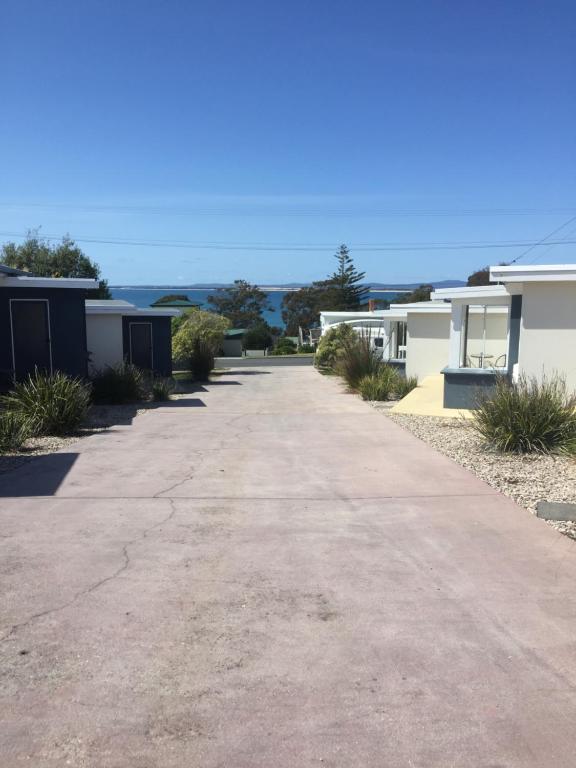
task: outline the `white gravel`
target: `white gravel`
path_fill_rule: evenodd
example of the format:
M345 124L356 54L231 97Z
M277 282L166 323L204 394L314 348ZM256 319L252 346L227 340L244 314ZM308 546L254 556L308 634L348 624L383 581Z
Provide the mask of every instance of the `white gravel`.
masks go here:
M538 500L576 503L576 462L574 458L558 456L503 454L486 448L481 438L464 419L450 419L394 413L390 411L390 403L372 403L374 408L410 431L417 437L469 470L534 514ZM562 532L576 539L576 523L553 521L549 523Z

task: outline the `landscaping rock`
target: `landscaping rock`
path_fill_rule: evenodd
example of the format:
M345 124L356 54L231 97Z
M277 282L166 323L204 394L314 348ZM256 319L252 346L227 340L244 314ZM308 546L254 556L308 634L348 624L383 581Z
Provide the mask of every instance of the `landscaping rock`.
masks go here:
M568 503L576 504L576 459L567 456L502 454L487 448L481 438L465 420L456 418L450 419L394 413L373 403L374 408L410 431L417 437L466 468L534 514L540 501ZM576 539L576 522L555 520L547 521L564 534Z

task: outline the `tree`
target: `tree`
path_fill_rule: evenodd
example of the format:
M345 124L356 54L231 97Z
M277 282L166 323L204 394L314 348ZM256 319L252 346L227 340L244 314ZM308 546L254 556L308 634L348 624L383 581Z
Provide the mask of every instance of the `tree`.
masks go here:
M490 270L489 266L488 266L476 271L468 276L467 282L467 286L484 286L490 284Z
M332 308L336 311L353 311L358 308L367 290L361 284L365 277L365 273L357 270L346 246L341 244L338 253L334 256L337 260L337 267L335 271L329 279L333 293L332 299L334 304Z
M263 320L262 313L273 309L268 300L266 293L257 286L251 284L244 280L235 280L233 286L217 290L216 294L208 296L208 301L218 313L229 319L233 328L248 328L257 324Z
M357 271L346 246L342 245L335 257L338 262L337 270L325 280L314 282L310 285L286 294L282 302L282 317L286 326L286 334L291 335L297 335L299 327L310 327L317 324L320 311L353 311L359 309L366 290L361 284L366 274Z
M174 319L172 343L174 360L187 361L192 357L197 341L208 345L214 353L218 353L222 347L226 330L231 326L228 319L212 312L197 309L193 309Z
M430 295L433 290L433 286L428 284L422 284L409 293L405 294L394 302L400 304L407 303L412 303L426 301L430 301Z
M173 302L191 303L187 295L183 294L168 294L158 298L153 305L161 305Z
M490 280L490 267L485 265L485 267L476 271L469 276L467 280L467 286L482 286L494 284ZM507 266L507 262L500 262L498 266Z
M298 290L289 292L285 295L282 301L282 318L285 324L286 335L293 336L297 335L300 327L307 328L317 324L319 313L331 309L333 302L332 284L328 281L318 281L309 286L304 287Z
M247 330L243 338L243 345L244 349L257 350L266 349L272 346L273 342L273 338L270 327L266 322L260 322Z
M2 263L13 268L23 270L40 277L81 278L99 279L99 288L87 292L91 298L111 299L111 294L106 281L100 278L100 268L67 236L63 237L62 242L56 246L52 246L39 236L38 231L30 231L25 242L19 245L9 242L3 245L0 257Z

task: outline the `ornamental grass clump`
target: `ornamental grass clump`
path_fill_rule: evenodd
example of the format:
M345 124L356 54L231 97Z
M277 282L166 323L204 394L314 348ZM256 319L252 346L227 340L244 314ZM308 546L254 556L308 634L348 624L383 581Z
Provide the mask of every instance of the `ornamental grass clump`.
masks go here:
M471 425L479 432L489 445L502 452L525 453L557 453L576 454L576 395L569 393L564 380L558 376L541 379L521 376L516 384L503 377L498 377L494 391L477 397L477 409L473 411Z
M398 376L397 372L389 366L382 366L382 368L378 373L372 374L362 377L358 384L358 391L364 401L386 401L393 398Z
M416 376L407 377L399 375L397 384L395 388L394 394L397 399L402 399L414 389L418 387L418 380Z
M390 365L383 363L376 373L370 374L364 377L359 381L357 389L363 399L369 401L384 401L397 399L401 399L413 389L417 386L417 378L413 377L405 378L397 369Z
M382 367L381 359L372 346L369 335L359 335L355 334L354 338L345 340L335 366L336 371L346 382L352 390L356 390L361 380L365 377L378 375Z
M20 450L24 443L31 435L31 430L27 420L20 415L11 411L4 411L0 413L0 454L5 453L9 453Z
M90 404L90 388L80 379L70 377L62 373L47 374L37 371L24 381L15 384L11 392L1 398L1 404L5 410L23 421L30 434L35 436L68 434L76 430L85 418Z
M95 404L119 405L143 401L148 395L147 378L143 371L131 364L125 362L112 366L108 366L96 374L92 380L92 399Z
M169 401L174 389L174 383L171 378L155 377L151 383L151 397L153 402L162 402Z

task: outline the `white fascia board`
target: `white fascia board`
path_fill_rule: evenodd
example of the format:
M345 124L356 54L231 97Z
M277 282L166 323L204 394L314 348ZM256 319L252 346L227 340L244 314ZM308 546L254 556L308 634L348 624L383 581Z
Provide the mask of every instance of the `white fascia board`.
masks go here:
M89 290L98 288L99 283L96 279L78 278L58 278L38 277L16 276L8 276L4 277L0 276L0 287L29 288L71 288Z
M509 294L504 285L489 285L487 286L457 287L453 288L438 289L431 294L431 297L436 300L463 300L467 302L473 300L478 300L490 298L508 298Z
M330 324L330 327L333 327L341 325L349 325L353 326L357 325L359 326L366 323L371 324L383 325L387 320L387 318L357 318L355 319L345 320Z
M123 312L124 315L133 316L164 317L176 317L181 314L181 310L177 309L158 309L136 308Z
M180 315L179 309L161 309L157 310L149 309L141 309L129 304L125 306L111 305L113 306L97 305L90 305L86 304L86 315L107 315L130 316L165 317L175 317Z
M385 311L385 319L396 321L397 320L405 321L407 316L407 312L406 305L391 305L389 309Z
M336 317L346 319L364 318L368 319L376 317L377 318L381 317L387 310L376 310L372 312L366 312L324 311L320 312L320 316L328 319Z
M496 281L507 283L508 282L518 283L531 282L572 282L576 281L576 264L560 264L558 265L539 265L497 266L490 268L490 279Z
M404 312L405 315L409 313L433 313L435 314L450 313L450 304L443 302L416 302L414 303L399 305L391 305L390 310L392 312Z

